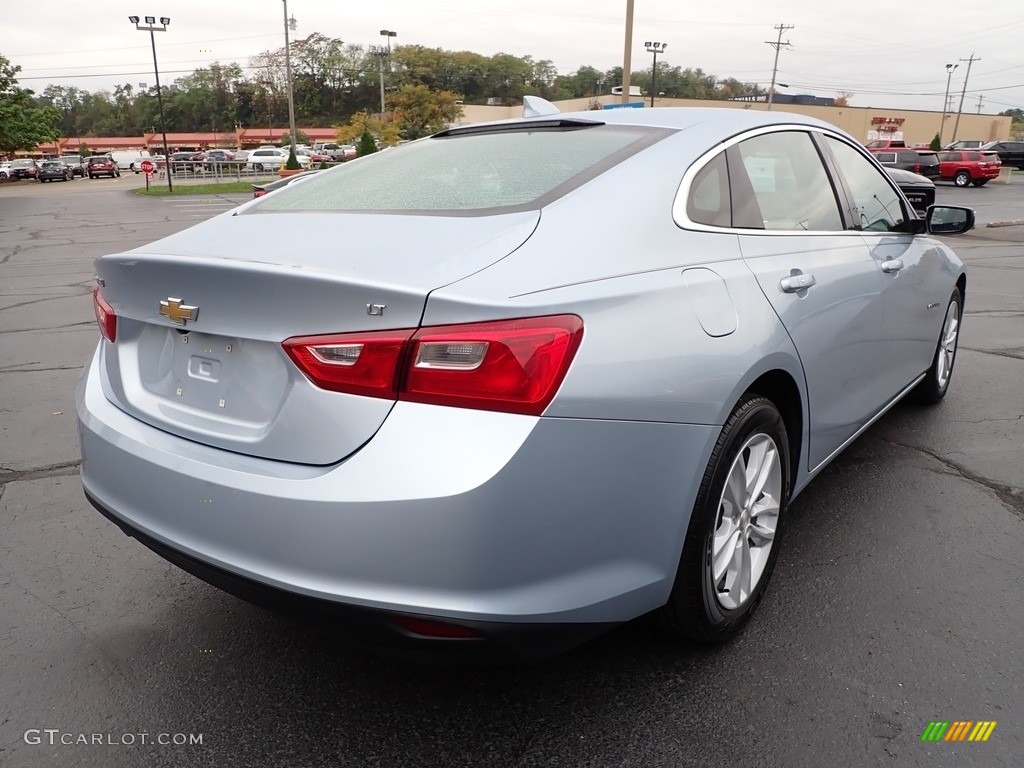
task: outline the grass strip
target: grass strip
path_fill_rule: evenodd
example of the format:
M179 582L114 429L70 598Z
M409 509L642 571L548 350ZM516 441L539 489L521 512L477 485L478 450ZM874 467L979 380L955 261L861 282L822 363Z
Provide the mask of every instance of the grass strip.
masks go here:
M197 184L187 184L175 185L172 193L167 187L166 182L162 183L152 182L148 191L145 187L135 188L135 194L146 196L188 196L224 194L246 192L251 192L253 182L246 181L236 182Z

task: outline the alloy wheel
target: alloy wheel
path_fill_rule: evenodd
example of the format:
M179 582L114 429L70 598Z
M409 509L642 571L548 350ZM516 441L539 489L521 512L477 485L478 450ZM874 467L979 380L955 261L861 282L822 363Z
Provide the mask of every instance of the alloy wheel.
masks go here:
M777 446L769 434L757 433L749 438L737 454L728 473L719 504L715 531L712 536L709 566L717 602L725 609L734 610L743 606L756 591L765 570L774 541L779 518L782 489L782 463Z
M938 353L936 357L936 382L940 389L947 386L951 373L956 353L960 320L958 302L954 300L950 302L944 323Z

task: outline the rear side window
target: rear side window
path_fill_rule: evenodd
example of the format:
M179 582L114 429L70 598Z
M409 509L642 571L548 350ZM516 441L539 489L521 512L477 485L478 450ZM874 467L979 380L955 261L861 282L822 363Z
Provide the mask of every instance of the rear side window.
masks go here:
M584 127L513 126L429 138L362 158L342 166L254 206L250 211L357 211L430 213L463 212L473 216L541 207L673 132L665 129L597 124Z
M819 154L808 133L794 131L787 131L757 136L740 142L737 147L743 170L750 183L766 230L840 231L844 229L835 193Z
M981 160L981 153L974 151L976 152L966 152L966 159L970 161L976 161Z

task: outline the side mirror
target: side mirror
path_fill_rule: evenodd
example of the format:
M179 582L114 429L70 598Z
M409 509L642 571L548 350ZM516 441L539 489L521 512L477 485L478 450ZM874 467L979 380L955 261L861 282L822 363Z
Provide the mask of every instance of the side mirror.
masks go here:
M945 206L933 205L928 208L926 216L926 225L928 233L942 235L953 235L965 233L974 227L975 221L975 213L973 209L959 206Z

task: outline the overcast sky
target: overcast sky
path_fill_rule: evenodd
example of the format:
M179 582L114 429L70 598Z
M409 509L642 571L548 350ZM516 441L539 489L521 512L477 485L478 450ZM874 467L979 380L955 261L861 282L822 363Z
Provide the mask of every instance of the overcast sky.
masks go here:
M941 110L946 84L946 63L957 63L951 86L956 109L969 57L974 54L963 110L977 113L979 95L983 97L982 112L994 114L1010 107L1024 108L1024 4L1017 0L930 0L926 2L840 3L835 0L735 0L713 3L678 0L635 0L633 71L651 66L643 43L655 40L669 44L664 60L674 66L700 68L713 75L768 85L774 52L764 41L776 39L775 24L793 25L782 37L793 45L780 53L778 81L789 85L785 92L833 96L842 91L852 92L851 105ZM219 60L247 65L250 55L283 46L282 0L40 0L33 2L4 1L0 53L21 66L20 83L40 93L49 83L72 85L89 90L110 89L117 83L154 83L149 39L129 24L128 15L166 15L172 19L168 32L156 35L162 82ZM622 64L626 0L394 0L388 3L371 0L289 0L288 11L298 19L298 38L314 32L364 45L379 43L383 27L399 32L394 42L490 54L500 52L551 60L562 74L588 64L603 70Z

